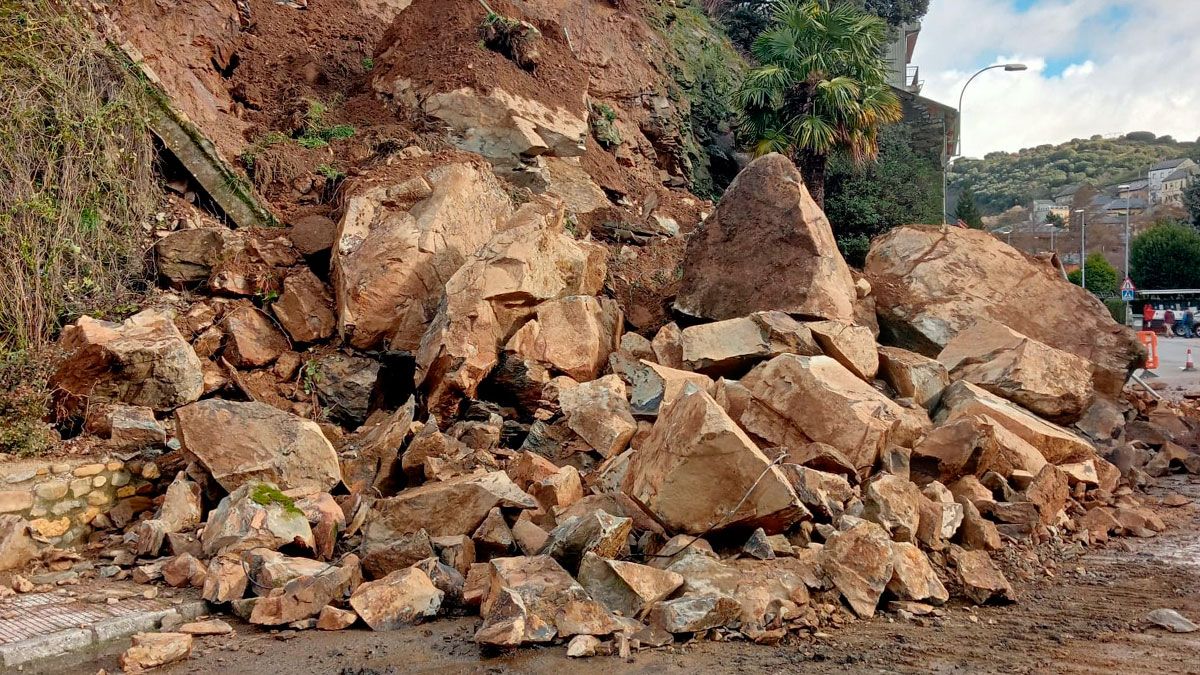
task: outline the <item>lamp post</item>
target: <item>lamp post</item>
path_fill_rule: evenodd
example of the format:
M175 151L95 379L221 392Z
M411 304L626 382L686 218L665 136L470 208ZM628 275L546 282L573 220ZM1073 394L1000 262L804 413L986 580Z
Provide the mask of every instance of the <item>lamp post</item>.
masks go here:
M1080 214L1081 222L1080 266L1081 276L1081 287L1086 289L1086 211L1083 209L1076 209L1074 213Z
M972 75L963 86L961 91L957 110L958 120L955 148L953 154L945 159L943 163L943 179L942 183L943 209L943 220L948 222L947 203L947 176L950 164L956 157L961 156L962 114L963 97L968 86L974 79L984 72L995 69L1002 68L1007 72L1013 72L1024 71L1028 69L1027 65L1020 63L1009 63L990 66L981 69Z

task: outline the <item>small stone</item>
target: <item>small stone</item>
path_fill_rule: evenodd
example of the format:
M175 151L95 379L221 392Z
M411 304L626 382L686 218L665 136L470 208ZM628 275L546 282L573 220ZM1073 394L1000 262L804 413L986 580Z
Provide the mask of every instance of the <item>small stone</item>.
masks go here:
M332 606L326 606L321 611L316 624L316 628L320 630L331 631L341 630L348 628L356 622L358 618L357 614L351 610L340 609Z
M762 528L757 528L751 535L742 548L742 552L751 557L761 560L770 560L775 558L775 553L765 532Z
M34 488L34 493L37 498L47 500L57 500L65 497L70 486L64 481L51 481L53 482L42 483Z
M178 632L193 635L222 635L232 633L233 629L231 625L224 621L217 619L211 619L207 620L191 622L180 625L176 630Z
M77 477L89 477L94 476L104 471L105 465L100 463L94 463L77 467L72 473Z
M131 647L120 656L119 661L122 669L127 673L138 673L188 658L191 654L193 639L191 635L180 633L140 633L133 636Z
M1197 625L1176 611L1171 609L1161 608L1150 612L1145 616L1146 620L1173 633L1192 633L1200 629Z
M7 513L24 511L33 506L33 494L27 490L15 490L11 491L0 491L0 513Z
M598 648L602 642L596 637L589 635L577 635L569 641L567 648L567 656L571 658L578 658L595 656Z

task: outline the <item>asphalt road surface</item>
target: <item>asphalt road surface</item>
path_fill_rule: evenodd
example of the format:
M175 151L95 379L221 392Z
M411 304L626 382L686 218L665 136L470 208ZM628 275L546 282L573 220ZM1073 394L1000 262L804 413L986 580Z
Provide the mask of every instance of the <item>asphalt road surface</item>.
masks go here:
M1158 343L1159 367L1152 372L1158 376L1158 381L1175 386L1194 386L1200 389L1200 369L1188 372L1182 370L1186 361L1187 349L1191 349L1198 368L1200 368L1200 339L1164 338L1160 336ZM1148 377L1147 381L1155 381Z

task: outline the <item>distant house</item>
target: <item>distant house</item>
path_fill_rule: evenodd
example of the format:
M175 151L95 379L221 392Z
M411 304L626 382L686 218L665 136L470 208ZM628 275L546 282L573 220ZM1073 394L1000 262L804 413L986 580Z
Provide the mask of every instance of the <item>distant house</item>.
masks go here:
M1034 200L1031 206L1032 218L1032 223L1039 224L1045 223L1048 216L1056 205L1053 200Z
M1129 198L1130 199L1140 198L1149 201L1149 180L1137 180L1129 183L1122 188L1121 186L1116 186L1116 193L1118 198L1123 199Z
M1173 176L1181 170L1194 170L1198 167L1193 160L1186 158L1181 158L1159 162L1151 167L1148 173L1148 186L1151 205L1164 203L1163 198L1164 184L1168 177ZM1180 179L1175 177L1176 182Z
M1054 203L1061 206L1070 207L1072 206L1076 193L1083 187L1083 184L1075 184L1061 187L1052 196Z
M1130 215L1136 216L1146 211L1149 207L1148 203L1145 199L1132 197L1128 199L1122 198L1112 199L1104 208L1105 213L1112 215L1125 215L1127 210Z
M1200 170L1194 164L1189 167L1181 167L1163 179L1158 204L1182 206L1183 202L1183 192L1191 182L1196 179L1196 175Z

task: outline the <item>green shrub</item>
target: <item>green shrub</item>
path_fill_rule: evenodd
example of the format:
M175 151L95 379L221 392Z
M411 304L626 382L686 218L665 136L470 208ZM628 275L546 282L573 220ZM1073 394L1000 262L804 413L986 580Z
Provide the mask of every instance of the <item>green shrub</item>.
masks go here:
M599 104L590 106L589 121L593 134L602 147L607 149L618 146L623 142L615 124L617 117L615 110L607 104Z
M328 108L319 100L309 100L305 120L305 124L296 142L304 148L313 149L326 147L333 141L352 137L356 131L354 127L346 124L328 125L324 119Z
M1130 273L1137 287L1143 289L1167 289L1200 288L1200 233L1191 227L1171 222L1163 222L1132 239L1130 250Z

